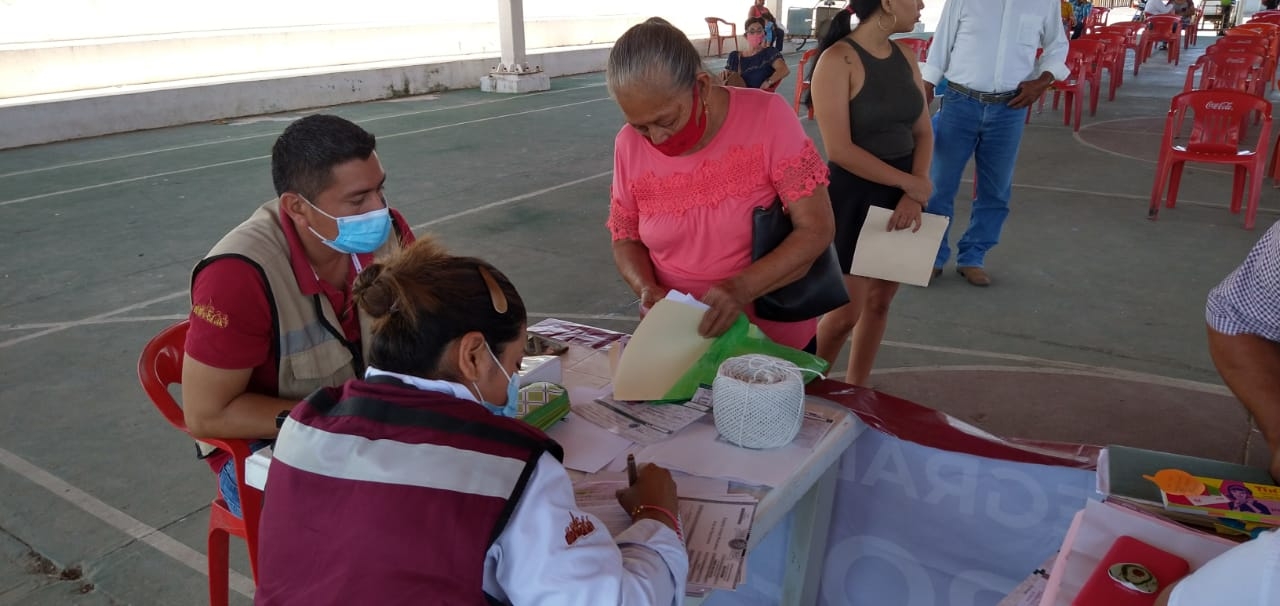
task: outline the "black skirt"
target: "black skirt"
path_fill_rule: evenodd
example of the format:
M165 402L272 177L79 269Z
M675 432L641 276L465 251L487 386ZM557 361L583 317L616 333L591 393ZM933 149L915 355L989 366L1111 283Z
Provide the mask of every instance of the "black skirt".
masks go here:
M831 199L835 223L835 233L834 242L841 267L845 273L849 272L856 247L856 242L865 222L870 207L875 206L894 210L904 193L900 188L868 181L845 170L834 163L829 163L830 175L829 195ZM914 157L909 155L900 158L884 160L887 164L905 172L911 172Z

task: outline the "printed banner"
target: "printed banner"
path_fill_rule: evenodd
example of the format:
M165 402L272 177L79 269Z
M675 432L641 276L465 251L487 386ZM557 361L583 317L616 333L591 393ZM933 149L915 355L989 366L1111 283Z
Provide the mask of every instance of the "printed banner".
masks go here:
M1096 498L1094 471L1006 461L925 447L871 429L861 434L840 461L841 471L824 564L821 579L819 603L829 606L994 606L1058 549L1073 516L1089 498ZM716 592L705 604L716 606L774 605L781 603L781 589L792 519L790 515L749 555L746 579L736 592Z

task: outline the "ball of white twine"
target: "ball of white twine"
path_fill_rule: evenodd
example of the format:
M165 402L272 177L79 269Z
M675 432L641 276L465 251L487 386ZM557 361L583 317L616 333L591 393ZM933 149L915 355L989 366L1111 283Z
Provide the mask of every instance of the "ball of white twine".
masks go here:
M746 448L763 449L775 448L788 444L795 438L802 424L804 412L804 383L802 379L802 369L788 361L760 354L751 354L727 359L719 367L712 391L715 424L720 435L730 442Z

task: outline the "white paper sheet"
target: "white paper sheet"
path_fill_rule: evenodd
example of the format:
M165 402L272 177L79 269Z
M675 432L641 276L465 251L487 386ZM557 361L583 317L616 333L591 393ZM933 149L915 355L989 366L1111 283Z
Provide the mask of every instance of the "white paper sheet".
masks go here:
M597 472L614 459L633 445L632 441L612 433L571 412L564 420L553 425L546 433L564 448L564 466L570 469L591 473Z
M742 581L746 566L746 549L757 503L752 496L739 494L680 497L679 512L690 564L688 583L692 589L708 588L733 589ZM615 495L617 490L626 486L626 481L596 481L574 484L575 498L578 508L595 516L615 536L632 524L631 519L617 502Z
M850 274L921 286L928 285L938 250L949 221L948 217L922 213L922 225L918 232L907 230L885 231L893 211L872 205L858 237Z

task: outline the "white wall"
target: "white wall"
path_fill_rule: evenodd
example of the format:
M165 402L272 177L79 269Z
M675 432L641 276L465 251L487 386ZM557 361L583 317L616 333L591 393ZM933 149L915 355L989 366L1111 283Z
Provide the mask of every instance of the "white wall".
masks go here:
M284 71L456 57L498 55L497 0L446 1L428 0L225 0L199 4L182 0L0 0L0 100L72 92L104 93L117 86L150 84ZM735 22L743 21L751 0L650 0L641 4L606 0L525 0L526 38L529 50L610 43L630 26L652 15L663 16L695 38L706 37L705 16L720 16Z

